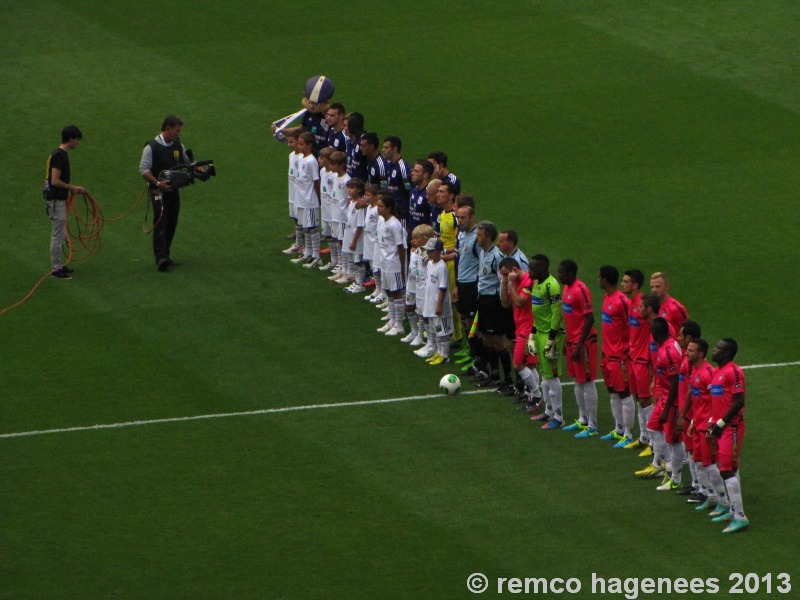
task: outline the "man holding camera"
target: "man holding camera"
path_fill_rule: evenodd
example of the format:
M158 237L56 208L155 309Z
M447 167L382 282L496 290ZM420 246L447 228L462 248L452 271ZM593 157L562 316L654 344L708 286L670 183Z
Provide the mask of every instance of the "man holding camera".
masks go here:
M177 225L180 206L180 194L177 188L174 189L169 180L158 180L159 173L191 162L180 139L183 122L178 116L168 115L164 120L161 127L161 133L145 144L138 171L149 182L149 193L153 209L153 248L157 269L161 272L165 272L172 266L178 264L170 258L170 249Z

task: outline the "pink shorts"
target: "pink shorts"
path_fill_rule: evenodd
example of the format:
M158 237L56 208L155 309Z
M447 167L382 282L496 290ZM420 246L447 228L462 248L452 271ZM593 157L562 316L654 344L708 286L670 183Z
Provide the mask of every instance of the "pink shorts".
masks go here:
M650 419L647 424L647 428L654 431L663 431L667 443L676 443L680 441L680 435L677 429L677 408L674 404L669 413L669 415L665 423L660 423L660 418L664 411L665 405L665 400L659 399L655 404Z
M603 357L601 364L601 371L606 387L613 392L623 392L629 389L629 384L628 363L618 360Z
M693 458L694 462L700 462L704 467L709 466L714 463L714 452L711 444L707 438L705 430L701 431L696 429L692 437L693 447Z
M527 348L527 343L529 334L517 334L515 338L515 342L513 356L513 365L534 365L537 361L536 355L529 355Z
M745 432L745 423L742 419L737 426L727 426L723 429L721 437L717 441L717 462L721 472L728 471L737 471L739 459L742 444Z
M594 381L597 371L597 341L585 341L582 354L581 359L577 361L573 360L573 356L575 345L568 342L565 344L564 351L568 375L574 378L576 383L586 383Z
M651 397L650 386L650 371L649 364L645 362L632 362L629 366L629 383L631 393L640 399L646 399Z

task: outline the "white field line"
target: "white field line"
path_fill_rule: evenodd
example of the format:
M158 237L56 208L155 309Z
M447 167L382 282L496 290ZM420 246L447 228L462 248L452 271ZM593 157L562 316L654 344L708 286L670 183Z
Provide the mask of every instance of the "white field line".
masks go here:
M262 415L302 411L397 403L442 398L441 394L422 395L384 399L287 407L264 409L249 411L209 414L192 416L130 421L118 423L104 424L19 432L6 433L0 434L0 439L97 430L114 429L169 423ZM742 366L743 369L781 368L785 367L800 366L800 361L780 363L761 364ZM470 395L490 392L483 390L472 390L461 393L464 395ZM564 386L574 385L572 382L564 382Z

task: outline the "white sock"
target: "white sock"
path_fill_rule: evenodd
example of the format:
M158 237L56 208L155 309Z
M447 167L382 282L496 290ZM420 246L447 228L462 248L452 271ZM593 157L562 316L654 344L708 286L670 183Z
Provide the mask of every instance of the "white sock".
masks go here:
M632 430L634 421L635 409L635 402L632 396L630 395L621 399L622 419L624 430L624 436L629 439L633 439L633 434Z
M590 428L598 428L598 422L597 416L598 412L598 393L594 382L588 382L584 384L579 384L583 387L586 410L587 421Z
M697 467L697 463L693 459L692 452L687 453L690 455L689 468L692 479L692 488L698 488L700 485L698 472Z
M610 394L610 401L611 411L615 422L614 430L616 433L622 435L624 431L623 424L622 403L618 393L612 392Z
M359 286L363 286L365 280L366 270L366 264L362 262L356 265L356 274L355 283L359 285Z
M399 331L404 331L404 326L403 324L405 312L405 305L403 297L396 299L390 301L394 305L395 315L395 322L394 327Z
M667 443L663 432L654 430L648 430L650 433L650 437L653 443L653 458L652 465L658 468L661 468L662 462L667 462L669 454L669 446Z
M419 334L418 319L418 315L414 312L405 312L408 319L410 327L410 332L415 338Z
M734 517L738 519L745 519L747 518L744 512L742 500L741 488L739 480L736 476L732 476L724 481L730 503L731 511Z
M586 406L586 402L584 396L584 392L583 385L585 384L576 383L574 387L574 392L576 401L578 408L578 420L581 424L586 425L588 421Z
M446 358L450 357L449 356L449 350L451 335L436 337L437 350L438 354Z
M311 256L316 259L320 259L320 239L321 237L319 227L312 229L310 234ZM306 237L307 241L310 238Z
M684 442L670 443L672 461L671 478L673 482L677 484L681 483L683 462L685 454Z
M712 464L703 468L706 474L709 482L718 502L724 505L729 505L730 501L728 497L726 485L722 478L716 463L712 463Z
M545 415L552 416L554 411L551 397L550 392L550 383L551 379L545 379L547 378L541 380L541 388L545 405Z
M649 444L651 440L650 433L647 427L647 423L648 423L653 410L653 405L645 407L640 407L639 412L640 434L640 439L644 444Z
M553 411L553 416L558 420L563 422L563 413L562 408L563 402L562 391L562 387L559 377L547 379L549 395Z
M527 366L519 371L519 376L525 383L532 392L535 396L539 391L539 378L538 373L535 369L531 369Z

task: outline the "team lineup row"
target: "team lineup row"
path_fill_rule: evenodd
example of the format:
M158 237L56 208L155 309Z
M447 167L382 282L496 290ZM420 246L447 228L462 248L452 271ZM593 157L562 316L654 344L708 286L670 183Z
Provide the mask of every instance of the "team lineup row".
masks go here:
M547 431L562 429L575 432L575 437L613 440L615 448L642 449L641 456L652 456L652 463L637 473L639 477L665 477L657 489L691 496L700 509L711 509L712 520L726 524L725 533L743 530L750 524L742 506L738 461L745 429L744 414L745 381L741 369L733 362L738 348L734 339L719 340L712 352L716 370L706 360L709 346L683 306L670 295L667 275L655 272L650 279L650 292L643 294L644 274L636 269L625 271L620 282L620 271L609 264L599 269L598 284L603 293L600 342L596 331L591 291L578 277L575 261L562 261L554 278L548 257L536 254L528 261L513 230L498 231L492 222L476 220L474 198L462 193L455 177L436 178L435 159L417 160L410 169L390 159L398 154L402 143L391 135L384 140L382 160L376 159L377 135L362 133L359 146L367 159L365 180L351 175L353 141L344 144L344 151L323 148L314 156L315 137L309 132L289 132L289 207L296 224L294 245L284 251L306 267L333 271L329 279L345 285L349 293L361 293L370 267L377 287L365 299L386 309L386 323L377 330L389 336L403 336L407 319L411 331L401 339L419 348L414 352L434 365L449 362L451 345L457 349L454 356L480 387L494 387L499 395L517 395L527 411L535 414L541 404L545 410L531 417ZM598 427L596 378L598 363L610 400L615 429L602 436ZM574 378L578 417L568 425L563 412L561 376ZM328 240L331 263L322 264L319 241ZM682 485L682 470L687 454L693 484ZM639 437L632 435L638 405ZM389 176L401 177L400 185L389 185Z

